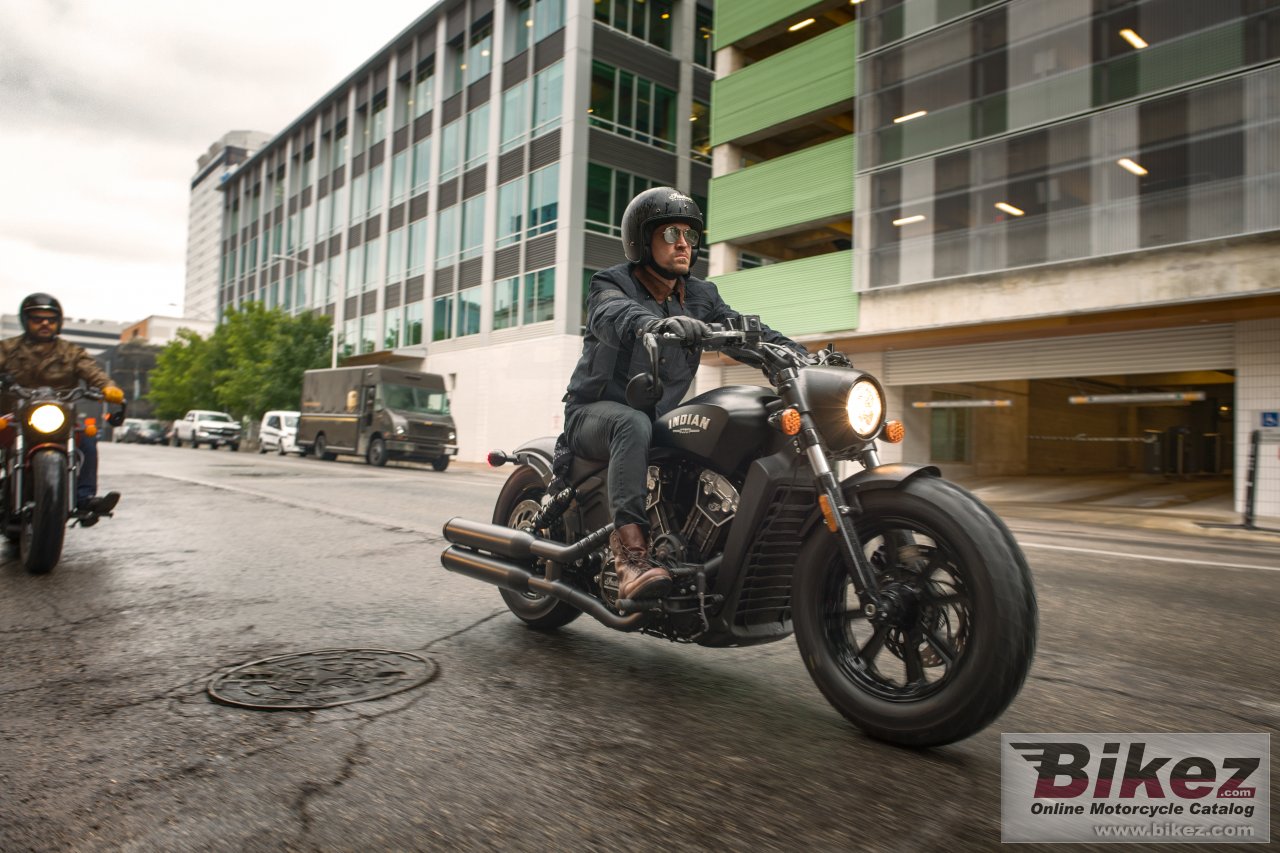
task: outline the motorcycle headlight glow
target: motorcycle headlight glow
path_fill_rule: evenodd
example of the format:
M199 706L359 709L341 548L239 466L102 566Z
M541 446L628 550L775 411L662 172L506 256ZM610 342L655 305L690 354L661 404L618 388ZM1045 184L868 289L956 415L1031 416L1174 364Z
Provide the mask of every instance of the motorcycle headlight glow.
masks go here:
M28 415L28 424L38 432L49 434L59 431L66 424L66 415L60 407L50 404L46 404L35 407Z
M850 424L857 435L863 439L868 439L874 435L880 427L884 412L884 402L880 391L875 384L863 378L853 385L848 395L847 408Z

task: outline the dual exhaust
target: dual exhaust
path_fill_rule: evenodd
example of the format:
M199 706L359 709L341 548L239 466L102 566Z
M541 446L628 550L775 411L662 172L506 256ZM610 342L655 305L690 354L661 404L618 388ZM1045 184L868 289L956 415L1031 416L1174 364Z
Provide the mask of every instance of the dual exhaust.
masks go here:
M451 543L440 556L445 569L521 594L549 595L586 613L609 627L624 631L637 630L646 620L645 613L635 613L624 616L610 610L600 601L565 583L535 574L526 567L535 558L562 564L574 563L602 545L614 528L612 523L569 546L539 538L525 531L454 517L444 527L445 538Z

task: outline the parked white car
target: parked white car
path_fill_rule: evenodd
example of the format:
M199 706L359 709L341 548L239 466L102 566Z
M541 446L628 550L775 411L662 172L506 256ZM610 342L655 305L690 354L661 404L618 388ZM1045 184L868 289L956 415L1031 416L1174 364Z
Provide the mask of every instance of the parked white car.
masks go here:
M301 456L304 452L296 443L300 411L268 411L263 416L259 431L259 453L265 453L273 450L279 454L297 453Z
M208 410L190 410L182 420L174 421L172 437L172 446L180 446L187 441L193 448L205 443L214 449L221 445L226 445L233 451L238 450L241 438L241 428L239 423L226 413Z

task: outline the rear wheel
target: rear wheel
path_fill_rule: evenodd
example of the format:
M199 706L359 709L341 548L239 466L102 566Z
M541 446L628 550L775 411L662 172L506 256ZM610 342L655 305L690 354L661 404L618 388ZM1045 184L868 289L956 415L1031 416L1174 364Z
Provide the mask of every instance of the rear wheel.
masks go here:
M506 482L495 507L493 523L532 532L532 520L540 508L540 501L545 492L545 487L539 474L530 467L521 465ZM520 593L500 588L499 592L510 610L530 627L539 630L551 630L564 626L580 616L581 611L551 596L529 593ZM554 538L563 540L563 535Z
M946 744L970 736L991 723L1013 700L1028 673L1036 641L1037 611L1029 568L1013 537L995 515L968 492L941 479L919 476L893 489L872 490L858 495L862 510L855 521L859 543L874 569L886 608L869 618L862 610L836 539L821 527L806 543L799 558L792 605L797 642L815 683L834 707L869 735L899 745L921 747Z
M30 466L32 510L22 524L19 547L21 561L30 574L45 574L52 570L59 561L63 544L68 514L68 473L66 456L57 450L42 450L33 455Z
M387 461L387 449L385 441L379 436L376 436L370 441L366 455L368 464L379 467L385 466Z

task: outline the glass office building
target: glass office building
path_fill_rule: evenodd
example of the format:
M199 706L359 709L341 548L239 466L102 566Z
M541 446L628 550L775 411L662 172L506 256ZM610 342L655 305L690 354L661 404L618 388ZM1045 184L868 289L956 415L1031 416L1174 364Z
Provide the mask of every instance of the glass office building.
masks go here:
M449 379L462 459L481 459L488 450L559 430L564 386L580 353L585 291L591 272L623 261L618 226L622 210L636 191L661 184L680 187L705 204L711 171L706 129L711 117L710 4L687 0L448 0L433 7L304 112L223 184L223 234L218 283L220 311L253 300L288 311L318 311L334 319L337 359L407 360Z

